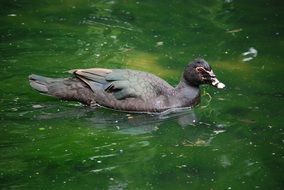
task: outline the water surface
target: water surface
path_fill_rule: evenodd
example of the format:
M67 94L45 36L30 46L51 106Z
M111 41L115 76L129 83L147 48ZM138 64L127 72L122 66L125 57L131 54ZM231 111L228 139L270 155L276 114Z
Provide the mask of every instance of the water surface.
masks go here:
M0 53L0 181L1 189L250 189L283 189L283 105L283 60L283 21L284 3L276 0L242 1L226 0L182 1L112 1L68 0L60 1L46 0L35 2L23 1L2 1L0 9L1 34ZM219 79L228 87L224 90L219 90L212 87L202 87L202 103L192 110L160 116L154 115L120 113L110 110L89 108L77 103L61 101L41 95L30 88L26 77L32 73L55 77L68 76L67 70L78 68L103 67L110 68L129 68L152 72L174 85L178 83L183 69L188 62L197 57L203 57L210 63ZM257 50L257 54L242 55L251 48Z

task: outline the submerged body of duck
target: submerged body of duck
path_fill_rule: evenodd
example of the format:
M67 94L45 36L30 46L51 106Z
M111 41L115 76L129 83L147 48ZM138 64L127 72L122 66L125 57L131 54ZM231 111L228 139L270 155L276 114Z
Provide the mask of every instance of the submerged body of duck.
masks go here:
M197 59L192 63L188 64L185 69L180 82L175 88L162 79L152 74L140 71L125 69L105 69L101 68L79 69L70 71L74 76L71 78L60 78L54 79L32 74L29 77L30 85L35 89L45 94L65 100L79 101L80 102L89 105L98 105L117 110L133 112L161 112L173 108L191 107L197 105L200 101L200 93L199 86L202 84L210 84L218 88L225 88L224 84L218 81L209 64L204 59Z

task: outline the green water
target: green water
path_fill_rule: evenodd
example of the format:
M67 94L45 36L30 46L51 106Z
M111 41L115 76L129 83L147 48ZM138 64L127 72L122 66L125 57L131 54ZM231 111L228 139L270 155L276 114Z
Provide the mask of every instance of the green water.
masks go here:
M247 1L243 0L165 1L139 1L125 0L117 1L95 0L50 0L34 1L23 0L19 1L1 1L0 14L1 30L0 58L0 189L195 189L265 189L284 189L283 167L284 163L283 146L284 141L283 130L283 103L284 88L283 84L284 40L283 36L284 4L281 0L269 0ZM102 109L92 109L73 102L65 102L41 95L30 88L26 77L32 73L55 77L69 76L65 71L76 68L104 67L109 68L130 68L151 72L165 79L172 84L177 84L185 64L197 57L203 57L210 63L219 79L228 87L224 90L219 90L212 87L202 87L202 103L194 109L184 112L158 116L120 113ZM252 47L258 51L256 57L242 55ZM242 61L249 57L253 60Z

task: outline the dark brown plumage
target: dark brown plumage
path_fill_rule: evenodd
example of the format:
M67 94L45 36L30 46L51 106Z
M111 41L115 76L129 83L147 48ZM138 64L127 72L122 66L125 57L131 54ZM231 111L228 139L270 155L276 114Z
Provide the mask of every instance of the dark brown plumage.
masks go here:
M105 69L99 68L71 70L70 72L75 75L73 78L55 79L34 75L29 76L30 83L33 88L41 92L61 99L78 101L88 105L98 105L118 110L134 112L161 112L173 108L192 107L199 103L200 97L199 86L202 84L210 84L218 88L223 88L225 85L217 80L217 79L208 63L204 59L199 59L187 65L179 83L175 88L162 79L152 74L144 72L127 69Z

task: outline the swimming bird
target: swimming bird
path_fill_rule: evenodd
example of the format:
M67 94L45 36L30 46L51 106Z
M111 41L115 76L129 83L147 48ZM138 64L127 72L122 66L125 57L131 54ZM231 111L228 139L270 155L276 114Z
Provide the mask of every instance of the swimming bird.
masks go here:
M171 86L168 82L152 74L146 72L128 69L110 69L102 68L76 69L69 71L73 76L69 78L49 78L33 74L29 76L29 81L32 88L44 94L64 100L77 101L90 106L100 106L117 110L129 112L147 112L145 113L162 112L174 108L192 107L196 105L200 102L200 85L205 84L209 84L218 88L223 88L226 86L217 79L210 65L203 59L196 59L191 63L187 64L181 77L179 84L175 87Z

